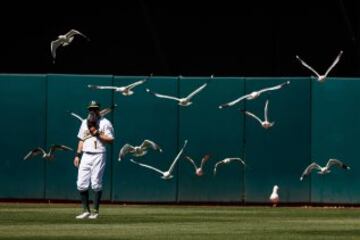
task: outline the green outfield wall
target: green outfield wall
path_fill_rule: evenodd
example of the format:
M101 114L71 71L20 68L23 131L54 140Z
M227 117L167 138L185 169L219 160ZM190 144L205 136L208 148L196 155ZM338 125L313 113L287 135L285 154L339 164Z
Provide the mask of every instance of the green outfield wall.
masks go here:
M120 202L208 203L268 203L273 185L278 185L281 203L341 203L358 204L360 200L360 190L356 187L360 178L360 164L357 157L360 115L357 107L360 102L360 79L340 78L330 78L322 84L311 78L241 77L184 77L88 75L27 75L1 74L0 79L0 101L3 107L0 122L2 127L0 167L0 199L75 200L79 198L76 188L77 168L73 166L74 152L57 152L54 160L46 161L40 157L24 160L24 156L32 149L39 146L47 148L54 144L64 144L76 149L78 141L77 135L81 122L68 114L74 112L86 118L89 100L98 100L104 108L116 104L114 111L106 116L113 124L115 131L115 142L107 148L107 163L104 178L104 200ZM352 167L348 171L334 168L329 175L320 175L314 172L300 181L300 177L306 166L315 161L324 166L329 158L339 159ZM159 144L163 152L149 150L144 157L127 156L119 162L119 151L124 144L140 145L146 138ZM277 91L265 92L254 100L242 101L232 107L219 109L219 105L256 90L277 85L290 80L289 85ZM173 171L173 179L162 180L159 173L132 163L131 159L153 166L163 171L168 169L186 139L188 144ZM134 89L134 94L128 97L111 90L91 90L87 85L123 86L142 79L148 80ZM192 98L192 104L186 107L178 105L175 100L156 97L145 89L164 95L184 97L205 83L206 87ZM258 121L243 113L249 111L263 118L265 103L268 99L269 121L274 121L275 125L269 129L262 128ZM198 166L206 153L210 156L203 168L203 176L197 176L193 165L184 156L190 156ZM246 165L235 162L218 166L216 175L212 174L217 161L237 156L245 161Z

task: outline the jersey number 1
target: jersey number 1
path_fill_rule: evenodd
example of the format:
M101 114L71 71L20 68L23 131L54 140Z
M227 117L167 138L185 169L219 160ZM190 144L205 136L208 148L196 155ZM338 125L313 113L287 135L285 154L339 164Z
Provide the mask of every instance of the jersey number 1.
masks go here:
M94 148L97 149L97 141L94 141Z

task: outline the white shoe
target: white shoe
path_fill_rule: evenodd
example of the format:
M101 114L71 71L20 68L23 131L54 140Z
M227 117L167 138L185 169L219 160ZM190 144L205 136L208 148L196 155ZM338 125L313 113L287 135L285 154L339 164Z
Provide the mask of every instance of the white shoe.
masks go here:
M92 219L97 219L99 214L97 213L93 213L87 218Z
M90 212L83 212L83 213L77 216L76 215L76 219L85 219L89 217L90 216Z

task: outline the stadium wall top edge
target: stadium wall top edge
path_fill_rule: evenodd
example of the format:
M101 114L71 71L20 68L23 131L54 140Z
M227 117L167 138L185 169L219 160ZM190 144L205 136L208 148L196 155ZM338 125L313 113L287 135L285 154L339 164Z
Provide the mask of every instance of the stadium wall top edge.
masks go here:
M151 75L124 75L102 74L85 74L69 73L65 74L61 73L0 73L0 76L36 76L40 77L53 76L60 76L69 77L73 76L78 77L105 77L110 78L108 77L121 78L149 78ZM214 78L219 79L237 79L237 78L241 79L262 80L307 80L312 78L311 76L305 77L307 76L247 76L225 76L221 75L219 76L213 75ZM178 75L153 75L150 77L157 78L171 78L194 79L210 79L211 75L206 76L206 75L202 76ZM339 79L344 80L360 80L360 76L358 77L344 77L338 76L340 77L329 77L327 78L335 80Z

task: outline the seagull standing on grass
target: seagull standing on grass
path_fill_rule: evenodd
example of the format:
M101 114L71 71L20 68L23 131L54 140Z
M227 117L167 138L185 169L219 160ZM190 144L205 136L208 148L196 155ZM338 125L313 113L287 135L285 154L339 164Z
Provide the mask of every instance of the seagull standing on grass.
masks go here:
M79 35L85 38L89 41L89 38L85 35L78 31L74 29L71 29L70 31L63 35L59 35L57 39L51 42L51 52L53 59L53 63L55 63L56 55L57 48L60 46L66 46L70 44L73 40L75 36L75 35Z
M245 162L240 158L225 158L225 159L220 161L216 163L214 167L213 174L216 175L217 169L218 166L222 164L227 164L233 161L238 161L243 165L245 166Z
M279 187L276 185L274 185L273 190L269 198L269 200L273 203L273 207L276 207L279 202L280 199L278 193Z
M267 100L265 104L264 111L264 121L263 121L258 117L254 114L248 111L244 111L245 113L246 114L251 117L255 119L261 124L263 128L267 129L271 127L276 123L274 122L269 122L268 119L268 106L269 100Z
M290 81L288 81L281 84L275 86L262 89L255 91L252 92L234 100L230 102L223 104L218 107L221 109L226 108L234 105L245 99L248 100L252 100L258 98L262 93L270 91L278 90L287 85L290 84Z
M159 173L163 176L160 177L165 180L167 180L173 178L173 175L171 175L174 169L175 165L183 152L187 144L187 140L185 140L185 142L182 148L177 155L173 161L170 167L167 171L162 171L152 166L137 162L132 159L129 160L133 163L149 169L150 169Z
M319 170L318 173L322 175L327 174L331 172L330 169L332 166L336 166L340 168L342 168L346 170L350 170L350 167L343 163L339 160L335 159L329 159L325 167L322 167L315 162L311 163L304 171L301 177L300 176L300 181L302 181L304 177L310 174L313 169Z
M159 145L152 141L145 139L140 146L133 146L127 143L122 147L119 153L119 156L118 161L121 161L127 153L131 153L132 155L136 157L140 157L146 154L148 149L151 148L154 150L160 150L158 151L162 152L162 150L159 146Z
M211 155L207 154L202 158L201 162L200 167L197 167L197 166L194 161L194 160L189 157L190 156L185 156L185 158L191 162L195 169L195 174L198 176L202 176L203 174L203 167L204 165L210 157L210 156Z
M149 89L146 89L146 91L157 97L162 98L170 99L173 100L178 101L178 105L183 106L188 106L192 104L191 99L197 94L204 89L207 85L207 82L196 89L191 93L187 96L183 98L178 98L173 96L165 95L153 92ZM210 79L213 79L213 75L211 75Z
M69 151L73 151L73 149L64 145L52 145L49 150L49 152L46 152L43 148L39 147L32 150L24 157L24 160L26 160L32 157L42 154L42 158L46 159L47 160L51 160L54 158L54 154L56 150Z
M330 72L336 65L339 62L340 58L343 53L343 51L340 51L336 58L332 64L327 70L324 75L321 75L310 66L297 55L296 56L296 57L304 67L308 68L311 71L316 75L318 81L320 82L324 82L326 78Z
M92 89L107 90L112 90L115 92L119 92L124 96L130 96L134 94L134 92L132 89L146 82L148 80L146 79L142 79L126 86L116 87L118 86L104 86L92 85L88 85L88 87Z

